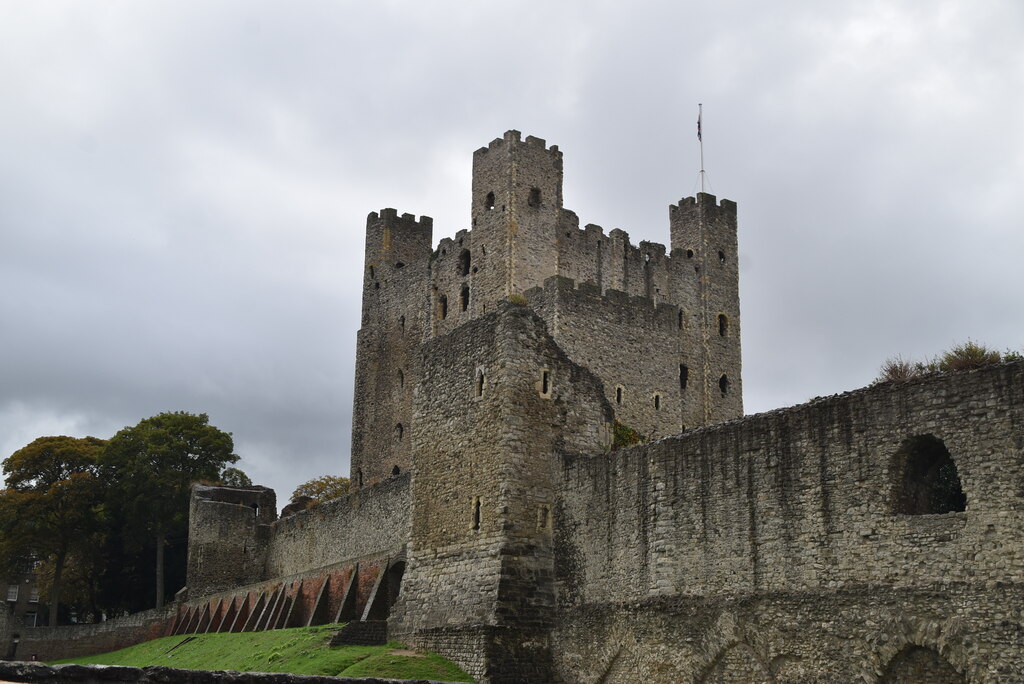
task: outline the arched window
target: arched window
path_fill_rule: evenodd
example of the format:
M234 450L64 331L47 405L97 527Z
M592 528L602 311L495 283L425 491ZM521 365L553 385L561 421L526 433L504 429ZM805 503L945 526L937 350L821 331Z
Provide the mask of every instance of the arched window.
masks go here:
M468 285L464 284L463 285L460 292L460 301L461 311L466 312L468 308L470 297L470 289Z
M447 316L448 310L448 303L446 295L440 294L442 295L438 295L437 315L440 320L444 320Z
M488 192L485 198L484 205L485 210L493 210L495 206L495 196L493 192Z
M538 187L533 187L530 191L528 197L528 205L531 207L539 207L541 204L541 191Z
M401 473L400 468L397 464L393 466L392 472L392 476L397 476Z
M679 369L679 376L680 390L684 390L687 388L688 380L688 367L684 364L680 364Z
M397 423L395 429L395 434L398 441L402 441L404 434L404 427L401 423Z
M718 325L719 335L723 337L727 336L728 328L728 317L724 314L718 314Z
M655 410L661 410L661 394L653 394L653 403Z
M471 257L469 249L463 249L460 254L459 259L459 272L461 276L466 276L470 273Z
M729 389L730 382L726 375L723 374L719 380L719 386L721 393L722 397L726 397L728 393Z
M622 386L617 386L615 393L615 398L616 404L621 404L623 399L624 389Z
M922 435L909 438L903 442L891 461L890 470L892 485L892 508L894 513L907 515L938 514L964 511L966 507L966 498L962 490L958 470L949 452L942 441L932 435Z

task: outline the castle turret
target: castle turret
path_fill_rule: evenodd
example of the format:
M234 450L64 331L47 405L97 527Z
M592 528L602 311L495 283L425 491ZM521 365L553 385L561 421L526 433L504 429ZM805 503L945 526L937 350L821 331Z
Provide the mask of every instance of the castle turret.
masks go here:
M370 213L367 220L362 305L362 324L357 341L351 463L352 486L360 488L409 469L413 390L420 375L419 347L424 334L432 238L432 219L423 215L418 222L412 214L398 215L394 209L384 209L379 213Z
M670 226L673 261L678 262L677 277L680 283L690 282L691 311L681 311L680 328L691 331L685 340L680 361L680 385L689 389L684 396L684 421L691 420L690 424L709 424L742 416L741 362L736 204L729 200L716 201L716 196L700 192L696 198L689 197L670 207Z
M489 259L489 270L475 273L476 291L481 298L496 302L543 283L544 279L557 273L557 235L558 219L562 206L562 155L556 146L547 147L544 140L529 135L522 142L519 132L513 130L473 154L472 213L475 250L491 252L497 257Z

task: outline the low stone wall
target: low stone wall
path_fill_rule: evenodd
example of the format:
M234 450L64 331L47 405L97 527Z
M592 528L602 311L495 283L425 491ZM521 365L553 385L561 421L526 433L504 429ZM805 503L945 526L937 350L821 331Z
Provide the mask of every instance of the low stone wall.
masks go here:
M73 682L83 684L102 684L108 682L123 684L234 684L335 684L347 682L357 682L361 684L443 684L432 680L403 680L391 679L334 677L272 673L240 673L232 671L205 671L152 667L142 668L86 666L75 665L49 666L40 663L22 662L0 662L0 679L10 682L38 682L50 684L57 682Z
M12 629L12 634L16 632L20 639L14 657L26 660L34 659L41 661L72 658L113 651L168 635L177 607L169 606L162 609L155 609L105 621L99 623L26 628L19 631Z

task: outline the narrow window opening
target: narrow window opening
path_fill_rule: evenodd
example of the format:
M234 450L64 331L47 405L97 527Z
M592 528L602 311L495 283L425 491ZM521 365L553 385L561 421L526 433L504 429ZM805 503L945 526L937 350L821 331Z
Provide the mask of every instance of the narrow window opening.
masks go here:
M373 265L369 265L369 272L370 278L371 280L375 278L375 269Z
M681 390L685 390L687 388L688 380L688 367L684 364L680 364L679 369L679 381Z
M550 372L546 370L542 372L542 382L541 393L547 395L550 391Z
M480 398L483 394L485 385L485 376L483 372L479 372L477 376L476 391L476 396Z
M495 196L493 192L488 192L485 198L484 205L485 210L493 210L495 206Z
M474 497L473 502L473 515L472 530L479 531L481 526L481 501L479 497Z
M616 389L615 398L616 404L621 404L623 397L623 387L617 387Z
M401 328L404 332L406 324L406 320L405 315L401 316L399 322Z
M461 251L459 259L459 271L461 276L466 276L470 273L471 258L470 251L466 249Z
M893 512L897 514L912 515L941 514L966 511L966 502L956 465L944 443L933 435L921 435L904 441L891 461Z
M460 301L461 311L466 312L468 308L470 296L470 290L469 286L464 284L461 289L460 296Z
M689 258L693 258L695 252L691 249L687 249L686 252L686 258L691 259Z
M551 527L551 521L550 508L547 504L539 506L537 525L539 531L549 531Z
M650 262L650 257L651 259L650 253L645 253L644 258L645 264Z
M357 475L356 480L357 478L358 485L361 489L363 486L363 472L361 468L357 470Z
M727 316L723 314L718 314L718 329L720 337L726 337L728 330L728 320Z
M684 313L681 309L678 314L678 328L683 330L684 326Z
M448 313L448 303L446 295L439 295L438 300L438 317L442 320L446 318Z
M723 374L720 378L718 382L721 393L723 397L727 396L729 389L730 383L726 375Z
M653 401L655 410L660 410L661 406L661 397L659 394L655 394L653 398Z
M404 388L404 374L402 370L398 370L397 374L400 388Z
M393 469L392 470L392 476L396 476L400 474L400 468L398 465L394 465Z
M719 250L721 251L718 251L718 256L720 263L725 263L726 259L724 251Z
M380 288L380 284L379 282L375 282L374 285L374 289L379 290Z
M539 188L534 187L530 190L528 198L528 205L532 207L539 207L541 204L541 192Z
M395 432L397 441L402 441L404 434L404 427L401 423L397 423L395 428Z

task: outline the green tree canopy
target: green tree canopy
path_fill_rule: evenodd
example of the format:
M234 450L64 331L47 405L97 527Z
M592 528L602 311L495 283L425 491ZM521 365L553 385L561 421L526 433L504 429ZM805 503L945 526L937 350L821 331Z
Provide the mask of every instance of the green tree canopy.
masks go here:
M350 480L342 476L324 475L301 484L292 492L291 500L295 501L301 497L308 497L317 501L324 501L341 497L348 493Z
M101 458L103 476L109 481L112 506L125 522L125 533L134 537L150 536L156 542L156 606L160 607L164 600L164 548L168 533L184 529L188 508L188 499L191 483L202 480L217 481L226 465L237 461L231 435L210 425L207 414L192 414L185 412L166 412L140 421L136 426L124 428L110 439Z
M224 469L219 478L219 482L223 485L231 487L251 487L253 483L245 472L235 467L229 467Z
M97 477L98 459L106 441L92 437L80 438L57 436L38 438L3 461L7 487L0 495L0 529L4 530L0 542L0 552L7 558L38 556L52 564L50 590L50 625L56 625L61 594L62 574L69 556L77 553L87 556L96 549L89 541L97 532L99 507L103 494L100 481Z

